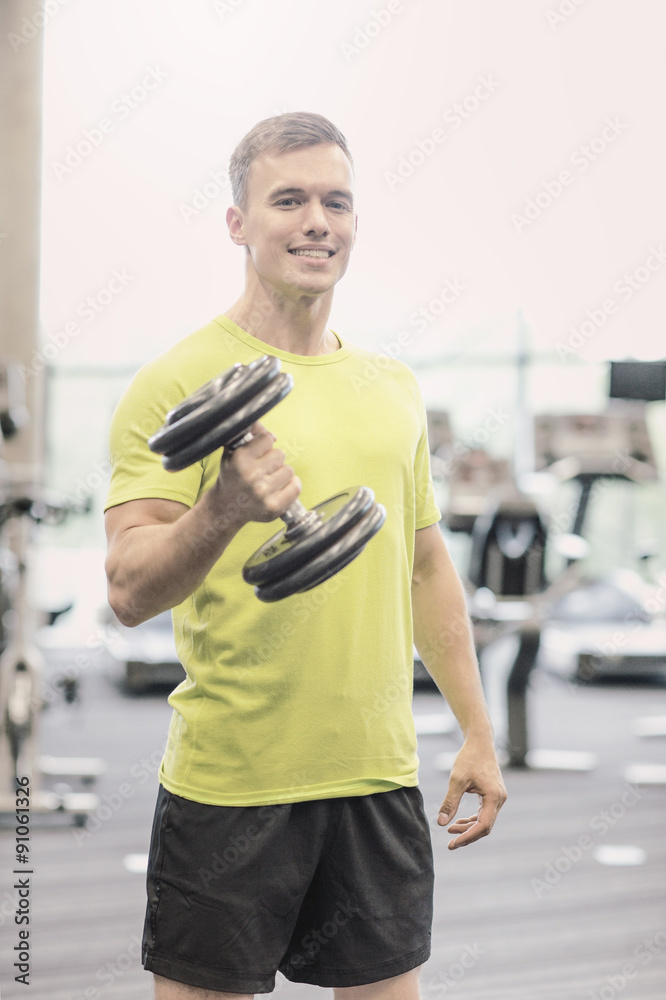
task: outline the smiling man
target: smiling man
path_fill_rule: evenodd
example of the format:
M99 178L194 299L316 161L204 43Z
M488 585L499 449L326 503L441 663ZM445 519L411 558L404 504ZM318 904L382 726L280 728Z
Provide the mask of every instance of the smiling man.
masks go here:
M177 644L187 677L169 698L173 714L163 761L150 851L143 961L155 976L156 1000L193 1000L271 992L278 969L291 980L334 988L336 1000L417 1000L419 969L430 955L433 873L430 831L418 785L418 762L411 704L414 643L459 720L464 737L436 823L453 833L452 850L488 835L506 795L497 763L460 584L440 533L430 474L424 407L413 375L402 363L353 347L327 326L335 286L346 272L356 235L352 161L344 136L323 116L301 112L269 119L256 125L234 151L230 166L234 203L226 215L230 238L245 251L245 290L230 309L141 369L119 403L110 430L113 473L107 507L109 601L122 622L133 626L171 607ZM387 510L386 524L357 560L319 587L268 606L257 600L239 572L247 557L274 532L267 525L297 498L312 506L351 483L366 483ZM182 472L168 473L146 444L169 410L205 382L237 362L249 363L269 352L294 379L294 391L253 428L252 442L222 457L219 451ZM465 791L479 795L479 813L453 821ZM362 377L370 362L381 375L371 381Z

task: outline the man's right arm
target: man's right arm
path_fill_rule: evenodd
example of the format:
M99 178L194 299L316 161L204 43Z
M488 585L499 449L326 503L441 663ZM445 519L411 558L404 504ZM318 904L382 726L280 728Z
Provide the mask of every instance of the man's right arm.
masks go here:
M284 453L273 447L275 438L258 423L253 426L253 440L236 451L224 456L216 483L190 508L177 501L155 498L132 500L110 508L106 514L108 549L106 564L109 603L122 624L134 626L182 602L198 587L242 526L250 521L270 521L277 517L298 497L301 486L292 469L284 464Z

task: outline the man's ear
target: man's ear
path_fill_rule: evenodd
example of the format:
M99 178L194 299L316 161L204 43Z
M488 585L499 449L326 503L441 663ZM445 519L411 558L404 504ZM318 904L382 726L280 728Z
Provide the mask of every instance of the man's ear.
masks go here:
M244 235L244 220L242 210L237 206L232 206L227 209L226 220L231 240L238 246L246 245L246 241Z

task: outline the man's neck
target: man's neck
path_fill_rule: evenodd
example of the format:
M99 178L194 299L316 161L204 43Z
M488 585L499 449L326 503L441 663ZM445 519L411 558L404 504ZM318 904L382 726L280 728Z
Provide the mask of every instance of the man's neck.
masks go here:
M269 295L264 289L252 290L246 287L245 292L225 313L235 324L255 338L273 348L297 355L312 356L329 354L338 350L340 346L338 339L327 327L333 293L315 298L303 296L296 300L274 293Z

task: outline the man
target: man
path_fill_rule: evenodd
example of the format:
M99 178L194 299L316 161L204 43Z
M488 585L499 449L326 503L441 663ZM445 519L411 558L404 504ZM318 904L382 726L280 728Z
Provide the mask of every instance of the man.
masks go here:
M107 505L109 602L122 622L132 626L172 607L176 640L187 678L169 697L174 711L162 766L149 863L143 964L155 974L156 1000L189 1000L272 991L278 968L291 979L335 988L337 999L418 997L418 969L429 956L433 875L429 828L417 782L416 742L411 711L412 637L455 714L465 735L437 821L454 835L453 850L488 834L506 795L498 769L461 589L440 533L430 477L424 408L413 375L403 364L345 344L327 325L335 285L346 271L356 234L351 157L343 135L321 115L284 115L259 123L240 143L229 164L234 203L226 215L231 240L246 251L246 289L227 312L143 368L119 403L110 435L114 473ZM274 530L266 525L298 497L309 507L353 484L370 486L387 510L386 524L356 560L320 587L272 605L261 604L241 578L241 565ZM268 352L294 377L294 390L253 429L253 441L230 454L215 454L179 473L167 473L145 444L169 410L214 375ZM479 814L452 822L465 791L480 795Z

